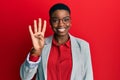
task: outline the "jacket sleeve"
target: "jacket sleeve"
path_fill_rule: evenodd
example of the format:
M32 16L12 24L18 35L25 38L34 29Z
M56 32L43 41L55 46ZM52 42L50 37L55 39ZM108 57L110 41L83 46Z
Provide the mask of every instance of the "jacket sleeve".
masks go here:
M41 58L38 58L40 59L36 62L29 61L29 57L30 53L29 53L26 60L24 62L21 66L20 71L20 76L22 80L31 80L33 78L37 71L38 65L41 60Z

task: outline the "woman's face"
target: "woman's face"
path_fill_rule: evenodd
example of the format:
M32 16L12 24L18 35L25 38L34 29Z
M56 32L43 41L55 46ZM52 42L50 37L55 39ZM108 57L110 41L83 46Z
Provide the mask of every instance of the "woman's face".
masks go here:
M56 10L56 12L55 10L51 16L50 21L50 22L53 32L54 30L55 35L61 36L65 36L68 35L68 32L71 25L71 20L69 12L66 10Z

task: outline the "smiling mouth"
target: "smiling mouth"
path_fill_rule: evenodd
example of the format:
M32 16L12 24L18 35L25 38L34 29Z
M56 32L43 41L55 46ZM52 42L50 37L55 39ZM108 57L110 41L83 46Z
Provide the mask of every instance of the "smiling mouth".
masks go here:
M65 28L61 28L57 29L59 32L64 32L65 30Z

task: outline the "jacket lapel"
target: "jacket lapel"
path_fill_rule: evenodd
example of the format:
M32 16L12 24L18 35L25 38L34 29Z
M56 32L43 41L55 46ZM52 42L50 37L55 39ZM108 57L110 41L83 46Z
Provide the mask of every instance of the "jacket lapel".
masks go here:
M83 58L81 54L80 44L79 46L80 42L79 45L76 39L74 39L76 38L70 35L71 42L72 56L72 60L73 64L72 67L71 80L81 80L82 78L82 73L81 75L83 62L82 58Z
M48 37L50 38L46 38L45 43L45 45L42 53L42 57L40 58L42 58L43 70L45 78L45 80L47 80L47 67L48 59L51 47L52 41L53 36Z

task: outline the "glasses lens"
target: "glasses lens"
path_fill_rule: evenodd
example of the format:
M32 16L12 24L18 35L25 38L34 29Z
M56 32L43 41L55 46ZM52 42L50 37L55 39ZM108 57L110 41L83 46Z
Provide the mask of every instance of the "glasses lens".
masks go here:
M62 19L63 23L69 23L70 21L70 17L65 17Z
M52 23L57 24L55 23L59 23L59 19L55 18L53 18L51 19Z

